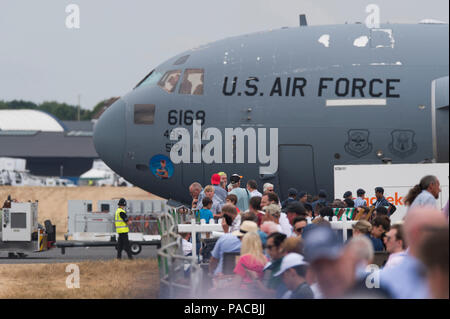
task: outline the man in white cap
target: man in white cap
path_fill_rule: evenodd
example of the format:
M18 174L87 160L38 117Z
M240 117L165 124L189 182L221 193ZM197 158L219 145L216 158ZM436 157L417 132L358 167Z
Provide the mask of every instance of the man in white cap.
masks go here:
M282 276L282 279L287 288L291 291L290 299L314 299L314 294L310 287L306 281L305 277L306 277L307 268L309 264L304 260L303 256L297 253L289 253L283 258L280 269L274 276Z

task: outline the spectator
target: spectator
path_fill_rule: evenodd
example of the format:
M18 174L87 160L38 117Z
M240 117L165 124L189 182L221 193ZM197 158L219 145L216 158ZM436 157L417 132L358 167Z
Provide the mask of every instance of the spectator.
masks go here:
M279 230L279 225L275 223L272 221L264 221L261 225L261 231L262 231L269 236L273 233L278 232Z
M292 202L296 201L296 198L298 193L296 189L294 188L289 188L288 191L288 198L282 202L282 210L286 209L287 205L291 203Z
M257 189L258 186L255 180L249 180L247 183L247 189L250 193L250 196L251 198L256 196L257 197L262 197L262 195Z
M307 192L303 191L301 191L298 195L298 201L302 203L303 205L308 202L308 196Z
M211 252L211 257L209 261L209 272L215 276L219 276L222 274L223 264L223 254L227 252L240 252L241 246L241 242L238 237L231 233L226 233L220 237L215 244L213 249Z
M281 278L274 276L280 269L281 265L282 259L285 254L282 248L282 244L286 238L287 235L277 232L268 236L266 247L266 250L270 258L270 262L265 266L264 271L264 287L270 292L277 298L281 298L287 291L287 288L281 280Z
M251 198L249 202L249 211L255 213L258 219L257 224L258 224L258 228L261 224L264 216L264 212L261 209L261 197L257 196L255 196Z
M303 245L302 241L300 237L287 237L284 241L282 245L282 248L285 254L294 253L302 254L303 252Z
M378 206L383 206L387 208L389 216L393 214L395 212L396 208L395 206L388 201L386 199L384 196L384 189L381 187L376 187L375 190L376 202L372 205L376 208L380 207Z
M229 194L233 194L237 196L238 199L236 205L239 209L242 212L247 210L248 209L248 205L250 198L250 194L248 190L240 187L240 181L243 177L236 174L233 174L230 178L231 183L232 185L232 189L229 193Z
M293 220L294 222L295 217L303 216L304 218L306 215L306 211L302 203L298 202L299 201L294 201L289 204L286 209L286 214L290 225L293 225Z
M235 194L229 194L228 196L227 194L226 201L225 199L226 204L231 204L236 207L236 209L239 215L240 213L240 211L238 207L236 206L238 198L237 197Z
M272 192L274 192L274 185L270 183L265 183L263 186L263 193Z
M366 236L355 236L350 239L346 244L347 249L351 250L356 260L356 265L355 272L356 280L361 280L365 279L367 274L366 271L366 267L372 263L374 258L374 251L372 243Z
M297 201L292 201L294 202L289 203L286 209L286 215L285 221L283 224L280 220L280 226L281 224L283 231L281 231L287 235L287 236L291 236L293 232L293 221L295 217L301 216L305 217L306 215L306 211L302 203L301 203Z
M340 200L341 199L336 199L328 206L326 207L337 208L344 208L346 207L346 203L345 202Z
M400 224L394 224L391 228L386 234L384 238L384 242L386 249L386 251L390 253L389 258L383 268L389 268L397 265L401 263L406 255L406 243L404 239L404 235L403 226Z
M192 254L192 243L190 242L189 241L191 234L192 233L180 233L180 235L182 239L182 248L184 256L191 256Z
M313 209L314 209L317 204L321 204L324 207L328 205L327 199L327 195L326 191L322 189L322 190L319 191L318 195L318 199L314 202L312 203Z
M375 217L381 216L385 216L388 217L388 212L387 208L383 206L380 206L375 209Z
M316 205L311 207L313 207L313 216L314 218L319 217L320 217L320 210L325 207L327 206L320 203L316 203Z
M224 172L220 172L218 173L220 177L220 185L223 189L227 191L227 174Z
M409 210L407 214L403 225L406 242L409 248L406 255L403 260L399 265L381 270L380 275L380 285L391 292L394 298L405 299L425 299L431 296L430 291L427 285L425 267L418 258L420 253L420 248L429 234L431 229L447 226L447 221L440 211L428 206L422 207L418 206ZM434 247L434 249L442 249L439 247Z
M325 219L320 216L319 216L313 220L312 223L313 224L317 226L322 226L326 227L331 228L331 223Z
M372 225L371 234L374 238L380 239L383 244L384 240L384 237L386 232L390 230L390 222L391 224L389 217L385 216L378 216L372 221Z
M352 246L343 247L341 242L338 239L334 231L327 227L317 226L308 230L304 237L304 255L307 262L309 262L313 271L316 276L320 291L325 298L385 298L390 296L380 289L368 289L364 280L357 280L356 271L356 266L359 259Z
M216 194L220 201L220 204L225 204L225 200L227 195L227 191L223 188L220 185L221 180L221 176L218 174L213 174L211 178L211 185L213 185L215 192L215 196Z
M356 208L362 206L366 206L368 205L364 199L365 193L365 191L361 188L357 190L357 197L354 202L354 207Z
M307 203L303 203L304 207L306 211L307 216L312 218L313 216L313 211L312 207L310 203L306 202Z
M412 208L416 206L430 206L436 208L437 206L436 201L439 197L439 193L441 192L440 183L437 177L432 175L429 175L422 178L419 184L415 185L409 192L406 197L404 201L406 205Z
M429 287L431 297L437 299L449 299L449 230L448 225L441 228L436 229L427 236L419 248L419 257L425 266L427 273L427 280Z
M272 192L265 192L262 197L261 200L261 207L267 206L271 204L275 204L278 205L279 201L279 199L276 193Z
M222 207L222 226L225 233L230 233L239 229L241 222L241 215L237 213L236 207L230 204L227 204Z
M257 232L257 227L256 223L249 221L245 221L241 226L241 230L235 232L235 236L242 237L241 252L240 257L236 264L234 271L236 275L232 285L235 287L239 287L242 289L247 289L253 283L253 279L249 273L249 272L253 272L257 275L255 277L261 280L263 276L263 270L268 261L267 260L263 253L261 240Z
M281 216L279 206L275 204L271 204L269 205L264 207L263 210L265 214L264 215L263 221L269 221L273 222L278 225L277 227L278 229L277 230L278 232L282 232L282 228L280 224L279 225L280 214Z
M247 220L257 223L258 221L258 215L251 211L247 211L241 215L241 224L242 224ZM266 243L267 238L267 234L262 231L258 229L258 231L257 232L263 245L267 244ZM260 197L256 197L254 198L258 198Z
M335 216L334 213L333 209L330 207L323 207L320 211L319 215L323 218L327 217L329 221L331 221L333 216Z
M298 216L294 218L293 223L293 227L295 236L301 238L302 236L303 229L305 228L307 224L307 220L306 217L302 216Z
M200 183L196 182L193 182L189 187L189 191L192 198L192 201L191 208L194 209L198 208L198 203L200 199L199 197L201 192L202 192L202 187Z
M215 190L214 186L210 185L209 185L204 188L204 196L202 199L202 205L197 205L197 208L201 209L202 207L203 209L203 198L207 197L211 199L213 202L212 206L210 209L214 216L219 216L221 211L221 207L224 206L220 203L220 199L215 195Z
M344 200L342 201L347 205L344 207L354 207L354 203L352 193L351 191L346 191L343 196Z
M214 218L213 214L210 210L213 204L213 202L209 197L205 197L204 199L203 197L202 204L203 208L198 211L196 215L198 216L200 220L204 219L206 223L209 223L210 219Z
M286 286L291 292L290 299L314 299L314 294L310 287L306 281L306 276L308 264L309 263L305 262L303 256L297 253L289 253L283 258L280 269L274 276L281 276L283 281Z
M353 236L365 235L368 239L370 239L373 245L374 250L377 251L383 251L384 249L383 243L382 243L381 239L372 237L371 234L372 227L371 223L365 220L359 220L356 224L352 225L353 231Z

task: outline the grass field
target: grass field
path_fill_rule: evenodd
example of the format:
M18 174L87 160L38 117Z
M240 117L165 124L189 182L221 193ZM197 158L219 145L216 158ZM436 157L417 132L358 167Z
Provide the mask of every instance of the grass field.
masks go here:
M158 267L156 259L142 259L129 261L125 259L121 260L82 262L76 263L79 270L79 288L67 288L66 283L68 276L74 276L73 270L66 271L67 263L53 264L0 265L0 299L19 299L98 299L109 299L158 298L159 286L159 280ZM69 283L75 283L70 277Z

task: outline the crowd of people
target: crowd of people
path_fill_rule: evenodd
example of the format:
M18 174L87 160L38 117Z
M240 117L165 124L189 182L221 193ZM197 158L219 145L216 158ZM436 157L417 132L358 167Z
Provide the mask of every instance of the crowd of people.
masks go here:
M448 275L448 203L442 211L437 209L436 201L441 190L438 178L426 175L406 196L408 211L402 222L392 223L390 217L397 208L384 198L384 189L380 187L375 188L376 200L370 207L363 189L357 189L355 199L348 190L341 199L328 200L326 191L322 190L316 196L290 187L287 199L281 200L271 183L264 184L261 193L255 180L249 180L245 187L241 186L242 175L234 174L229 178L225 172L212 175L211 184L203 187L197 182L188 187L192 198L192 209L200 219L221 221L224 234L217 239L207 261L212 284L208 291L209 296L229 297L310 299L315 298L449 298ZM353 216L355 222L345 244L329 221L341 207L355 209ZM223 274L226 253L238 254L232 274ZM387 257L382 265L374 266L374 259L377 252L383 252ZM193 239L201 246L200 237ZM189 235L183 240L188 243ZM191 253L188 248L184 254Z

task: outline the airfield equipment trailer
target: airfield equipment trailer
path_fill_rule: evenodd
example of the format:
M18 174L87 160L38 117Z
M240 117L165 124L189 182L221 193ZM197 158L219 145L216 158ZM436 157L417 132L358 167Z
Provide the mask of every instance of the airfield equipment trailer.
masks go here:
M0 212L0 251L7 251L10 258L18 257L26 257L26 253L37 252L41 252L49 249L54 245L55 241L56 228L49 220L45 221L45 227L38 223L38 201L34 202L26 202L22 203L12 202L10 208L3 208Z
M114 217L118 200L100 200L97 204L98 211L93 211L92 201L88 200L68 200L68 232L64 235L65 240L56 242L56 247L61 249L61 253L64 254L67 248L81 247L115 247L117 243L117 234L115 230ZM136 255L140 253L143 246L147 246L151 245L160 248L161 244L161 238L159 234L157 223L157 217L166 210L166 201L160 200L128 200L126 209L128 217L131 222L129 235L129 239L132 253ZM70 236L72 240L68 240Z

